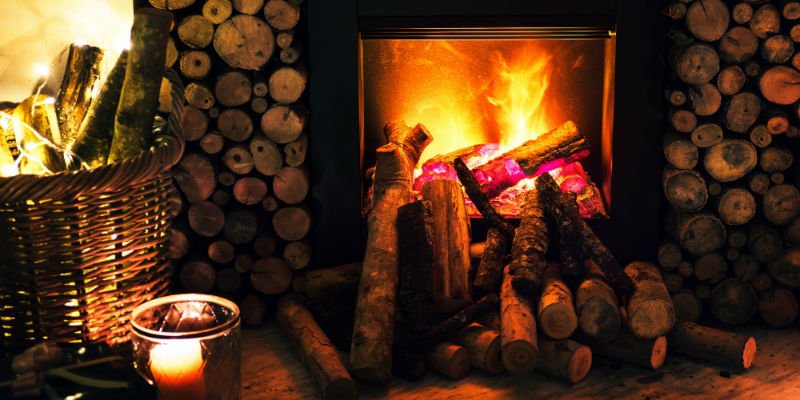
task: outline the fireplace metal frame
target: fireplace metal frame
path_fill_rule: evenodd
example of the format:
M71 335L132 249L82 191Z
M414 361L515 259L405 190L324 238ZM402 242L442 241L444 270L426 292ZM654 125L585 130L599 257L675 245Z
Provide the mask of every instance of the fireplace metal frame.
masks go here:
M475 0L342 0L308 2L309 40L309 81L311 192L314 222L312 230L313 266L320 267L357 261L363 258L365 227L360 212L362 140L359 136L359 35L362 30L390 30L396 28L418 28L422 29L484 27L616 27L616 58L614 95L612 199L608 199L611 218L606 221L592 221L591 225L621 262L655 258L657 244L661 234L662 201L660 182L662 163L661 134L664 130L665 24L660 13L661 3L636 0L579 0L552 2L517 0L490 2Z

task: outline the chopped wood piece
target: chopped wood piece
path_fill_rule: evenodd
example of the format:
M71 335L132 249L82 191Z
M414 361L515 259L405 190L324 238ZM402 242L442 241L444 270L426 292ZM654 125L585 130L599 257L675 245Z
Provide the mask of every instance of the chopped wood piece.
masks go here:
M221 135L216 132L210 132L204 135L203 135L199 142L200 148L207 154L217 154L221 151L224 146L224 139Z
M689 133L697 126L697 117L695 113L690 110L679 108L671 108L669 112L669 120L673 128L678 132Z
M673 236L679 240L682 248L694 255L701 255L719 249L724 245L726 238L726 230L724 225L720 219L713 215L705 213L688 213L676 212L674 222L669 224L669 229Z
M671 329L675 322L675 314L670 296L664 284L657 266L649 262L632 262L625 267L625 273L629 276L636 287L626 306L627 316L627 325L632 333L639 337L652 339L665 334Z
M247 113L239 109L233 108L228 108L221 112L217 119L217 127L223 136L235 142L241 142L247 140L251 135L253 131L253 124L252 120Z
M537 309L537 315L541 331L550 338L557 339L564 339L570 336L578 326L578 320L575 312L573 296L566 284L564 283L558 270L559 264L549 263L543 277L542 290Z
M252 255L245 253L240 253L235 255L234 262L234 267L238 272L243 273L249 272L252 269L254 262Z
M293 29L297 24L300 17L300 13L298 8L290 4L284 0L267 0L264 6L264 14L269 25L279 31Z
M587 273L583 280L577 288L575 297L578 322L582 332L589 337L600 342L608 342L616 336L620 326L620 319L617 298L612 288L605 282L603 273L595 263L587 260Z
M740 2L734 6L731 12L731 16L734 21L739 24L744 24L749 22L752 17L754 12L753 7L749 4L744 2Z
M725 190L718 199L717 210L720 217L727 225L742 225L750 221L756 215L756 202L751 192L742 188L735 187Z
M186 16L179 21L177 27L177 34L182 43L191 48L196 49L201 49L207 47L213 39L214 35L214 27L211 22L201 15L196 14Z
M229 191L221 189L214 191L211 197L211 201L215 204L221 207L225 206L229 203L231 199L231 195Z
M187 141L195 141L201 138L206 133L208 126L208 117L204 111L194 107L187 105L184 110L183 119L182 117L183 124L184 136Z
M362 262L343 265L305 272L306 290L306 294L310 302L321 304L329 303L350 297L355 299L362 268Z
M663 190L667 200L675 207L687 211L698 211L704 207L708 199L708 192L705 180L696 170L682 170L671 168L665 168L662 179L663 185Z
M266 98L253 96L250 101L250 108L254 113L259 114L263 114L269 108L269 104Z
M66 145L71 145L79 133L80 126L89 109L92 98L92 91L96 82L100 79L104 50L93 46L71 44L63 76L58 94L55 101L55 108L57 113L60 136L60 142Z
M781 105L788 105L793 103L800 99L800 72L793 68L783 65L779 65L771 67L764 72L758 82L760 91L766 100Z
M256 255L261 258L266 258L272 256L276 248L276 240L273 236L269 235L261 235L256 238L253 242L253 249Z
M723 131L721 126L716 123L708 123L697 126L691 133L691 141L699 148L706 148L719 143L723 140Z
M754 126L751 130L749 136L750 141L757 147L762 149L767 147L771 144L772 140L772 136L766 126L762 124Z
M292 273L288 266L281 258L273 257L256 260L250 271L250 282L254 290L260 293L270 295L277 295L285 292L290 286L292 282Z
M286 64L292 64L299 60L300 57L303 53L303 46L299 43L294 43L293 45L285 49L281 49L279 53L279 57L282 62Z
M216 274L214 269L208 262L201 260L194 260L186 263L182 266L179 275L181 286L187 291L203 293L209 292L213 288L216 278Z
M233 188L233 197L240 203L246 205L252 205L260 203L266 195L267 191L267 185L262 179L255 177L242 177L237 180Z
M243 14L253 15L262 10L264 2L264 0L232 0L232 4L235 10Z
M757 119L761 111L761 98L752 93L747 91L743 91L736 94L726 101L721 110L722 114L721 119L726 128L736 133L747 133L749 129Z
M672 63L673 67L681 81L691 85L698 85L708 83L719 71L719 65L720 57L714 48L705 43L696 43L685 47L678 51Z
M539 358L536 323L531 304L527 298L519 293L513 288L509 272L510 268L506 267L503 272L503 281L500 293L501 357L505 369L514 374L525 374L531 372L535 367Z
M410 343L419 348L426 348L448 338L456 335L463 329L485 315L498 309L500 305L500 297L495 293L490 293L460 310L448 318L441 321L426 331L419 334L410 340Z
M240 304L241 315L243 323L248 326L258 326L262 324L267 313L266 305L259 294L250 293L244 297Z
M757 262L771 262L777 260L783 253L782 239L777 230L762 223L752 223L748 225L748 250Z
M246 103L250 100L252 89L252 83L249 77L240 71L232 70L224 73L219 76L214 87L214 91L217 101L222 105L229 107L233 107L242 105ZM220 116L225 112L224 110Z
M684 284L684 278L680 274L667 272L665 271L662 275L665 286L670 294L676 293L682 289Z
M188 104L199 109L208 110L214 106L215 100L213 93L208 87L203 84L196 82L190 82L184 89L184 96Z
M724 62L732 64L740 64L750 59L757 51L759 46L759 42L758 38L751 30L741 26L732 27L720 40L719 45L719 51L720 57Z
M699 257L694 264L694 274L697 279L701 281L710 281L719 276L725 276L728 270L727 262L724 256L717 252L709 252Z
M292 270L297 270L302 269L309 265L311 258L311 245L304 241L294 241L286 244L283 253L283 258Z
M534 299L540 294L546 263L545 255L549 244L549 232L545 218L544 201L538 189L529 191L523 194L523 205L520 214L520 223L513 240L509 273L512 277L512 284L515 290L526 296ZM539 179L543 176L550 174L542 174Z
M546 373L560 378L565 379L571 383L576 383L582 380L588 373L592 364L592 351L588 346L569 339L561 340L543 339L541 345L541 357L537 367Z
M760 293L758 309L761 317L764 322L771 327L776 328L784 328L789 326L797 320L799 310L797 300L792 292L784 288L776 287Z
M693 168L697 165L699 158L699 150L691 141L685 138L685 135L681 135L674 133L669 133L664 136L663 145L664 154L667 161L676 168L686 170Z
M800 249L793 248L787 249L781 257L767 264L767 270L772 277L779 283L793 289L800 288Z
M759 265L752 256L745 254L740 254L740 256L734 260L732 264L733 276L747 282L751 281L759 271Z
M226 238L235 244L244 244L252 241L257 233L259 226L259 219L254 211L247 209L239 209L231 211L226 214L224 227L223 231Z
M473 283L473 291L477 297L481 297L489 293L498 292L502 284L503 278L504 261L507 244L507 237L499 230L494 228L490 228L487 233L485 248L482 252ZM473 246L470 246L471 253Z
M218 55L231 67L252 70L259 70L270 58L274 50L274 37L266 22L251 15L241 14L232 17L219 25L214 33L213 46Z
M709 148L706 153L703 162L705 168L708 173L717 180L721 182L729 182L743 177L755 168L757 161L757 152L755 147L752 143L739 139L726 139L720 143Z
M420 200L401 206L398 210L398 220L397 224L399 249L399 283L398 300L399 310L413 330L418 331L430 327L433 323L433 315L430 306L434 300L434 285L435 263L433 215L431 202L427 200Z
M208 199L212 194L216 187L216 180L214 168L210 160L206 156L196 153L186 153L182 158L179 163L173 171L172 175L186 198L187 201L194 204Z
M787 244L792 247L800 247L800 218L796 218L788 224L785 228L785 239Z
M241 145L237 145L229 148L222 157L222 162L229 170L238 175L245 175L251 172L254 167L254 160L252 155L248 150L248 149Z
M283 160L277 145L274 142L260 134L253 136L249 144L250 152L253 157L254 165L257 171L266 176L272 176L277 174L282 170Z
M450 342L442 342L426 352L426 362L433 370L442 374L451 379L457 380L463 378L469 372L470 366L470 354L468 349Z
M283 144L291 142L297 139L303 131L306 123L306 114L305 110L299 102L294 105L277 104L271 107L262 115L261 124L261 128L266 137L278 143Z
M472 323L459 332L456 343L464 347L469 350L471 365L489 374L498 374L504 372L505 368L500 356L501 350L501 336L499 332L488 328L476 323Z
M663 364L666 358L667 352L667 340L665 336L660 336L650 339L641 338L634 335L627 329L621 329L617 335L609 342L605 343L589 342L593 353L603 357L619 360L652 369L659 369Z
M294 36L295 36L293 31L284 31L277 34L275 40L278 47L282 49L286 49L291 45L294 40Z
M703 41L712 42L720 39L727 29L730 21L730 14L726 5L720 0L701 0L692 3L688 8L685 18L687 29L697 38Z
M739 325L748 321L754 314L758 306L758 299L754 290L748 283L735 278L728 278L717 285L712 291L707 303L711 312L720 322L730 325Z
M488 223L494 228L499 230L505 235L508 240L513 240L515 229L513 225L497 212L490 202L488 197L482 190L478 181L461 158L456 157L453 162L454 167L458 177L465 191L470 199Z
M193 231L201 236L208 237L213 237L222 231L225 223L225 215L220 207L208 201L204 201L190 205L187 213L189 222Z
M273 212L277 210L279 206L277 199L276 199L272 196L268 196L266 197L265 197L261 204L264 210L269 212Z
M268 91L270 96L278 103L293 103L299 100L306 87L307 75L305 68L294 66L286 66L274 70L270 76L268 83L269 87Z
M149 3L154 7L162 9L176 10L185 8L195 3L196 0L149 0Z
M220 24L229 18L232 14L233 8L230 0L206 0L202 8L202 15L209 21L214 24Z
M759 156L759 166L764 172L769 173L781 172L786 170L793 164L793 152L783 147L772 147L761 150Z
M752 337L703 326L689 322L679 322L670 336L670 349L683 355L708 361L737 370L747 369L751 366L756 352L756 340Z
M179 259L188 254L189 250L189 242L187 237L185 233L181 230L173 227L174 228L170 228L169 251L169 258L174 260Z
M682 289L672 295L672 300L676 315L677 321L681 321L694 322L700 319L702 315L702 303L701 301L694 292L688 289Z
M277 319L279 325L310 372L321 389L324 398L328 400L358 399L357 385L350 376L334 345L319 326L299 295L289 294L282 297L277 306Z
M788 184L779 184L769 188L763 199L763 209L764 217L769 221L775 224L785 224L793 220L800 212L800 193L794 185Z
M764 4L755 11L749 23L750 30L757 36L762 39L766 39L767 37L780 31L780 16L778 11L773 4Z
M211 260L220 264L226 264L234 260L235 253L235 249L233 245L228 240L220 239L213 242L208 246L207 251L208 256Z
M308 140L306 135L301 135L298 139L285 145L283 149L285 156L284 160L287 165L294 167L298 167L303 164L306 158L308 146Z
M741 67L734 65L733 66L729 66L720 71L717 77L717 87L722 95L733 95L739 92L745 85L747 78Z
M749 174L747 178L748 186L751 191L756 194L765 195L770 186L770 178L768 174L761 172L754 172Z
M755 60L752 59L745 62L742 66L746 75L749 77L758 77L761 73L761 65Z
M308 172L302 169L293 167L284 167L274 176L272 186L275 197L287 204L296 204L304 200L308 193L310 186Z
M658 248L657 259L660 266L665 270L670 271L675 269L682 260L682 254L680 246L677 242L669 240L661 243Z
M714 84L708 83L703 84L692 87L688 90L688 98L693 112L699 116L709 116L717 112L721 105L722 99L720 92Z

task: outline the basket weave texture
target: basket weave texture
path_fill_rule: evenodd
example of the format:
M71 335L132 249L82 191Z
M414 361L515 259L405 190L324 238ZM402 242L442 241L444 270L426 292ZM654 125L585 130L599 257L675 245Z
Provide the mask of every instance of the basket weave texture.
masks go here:
M169 170L183 154L184 140L181 126L183 99L179 78L170 70L167 75L172 83L172 110L168 122L170 136L140 155L94 169L64 172L46 176L22 175L0 179L0 345L0 353L13 354L37 342L105 342L113 345L127 341L129 314L141 303L166 294L171 276L171 268L168 256L168 230L175 212L173 199L177 196Z

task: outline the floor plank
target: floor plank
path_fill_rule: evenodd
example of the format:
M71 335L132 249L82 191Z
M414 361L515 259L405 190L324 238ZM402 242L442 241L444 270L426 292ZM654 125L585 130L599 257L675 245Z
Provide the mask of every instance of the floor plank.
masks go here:
M614 399L667 400L701 399L705 400L740 399L800 399L800 335L796 329L775 331L753 326L739 329L741 333L752 335L757 339L758 350L752 367L748 371L738 373L670 354L663 368L655 371L603 359L595 359L591 371L584 381L572 385L537 372L525 375L502 374L494 377L473 369L465 379L452 381L430 371L421 382L407 382L395 377L385 389L359 384L360 399L425 400L559 399L568 400ZM284 399L322 400L322 396L318 387L292 350L288 341L273 323L258 329L244 329L243 334L243 400Z

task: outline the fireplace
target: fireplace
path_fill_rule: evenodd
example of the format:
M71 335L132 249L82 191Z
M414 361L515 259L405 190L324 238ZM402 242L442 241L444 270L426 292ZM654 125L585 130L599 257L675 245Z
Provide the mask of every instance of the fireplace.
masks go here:
M388 65L407 74L408 67L429 61L431 70L442 71L434 56L421 54L426 47L445 47L450 54L467 53L473 58L484 52L488 64L510 63L526 49L535 49L560 61L555 86L569 87L574 99L563 94L552 97L550 112L540 119L540 129L551 129L566 119L575 119L590 143L591 154L582 164L601 189L609 218L590 221L592 226L621 262L652 257L659 234L661 149L663 64L660 50L663 46L663 22L658 19L658 6L629 1L574 1L567 4L537 4L521 1L493 4L441 1L431 5L421 1L350 1L329 4L309 3L310 94L312 154L313 239L315 265L332 265L354 261L363 257L364 229L360 213L364 171L374 164L374 149L381 144L381 128L390 118L405 119L409 125L424 122L437 112L428 107L428 116L421 115L418 104L390 114L375 109L376 102L389 103L384 109L397 110L407 100L387 94L401 86L394 78L375 83L375 71ZM587 61L602 65L583 71L582 79L568 79L565 66ZM382 63L377 57L393 52L404 56L400 64ZM447 141L435 122L434 143ZM486 142L494 141L492 129L482 126ZM475 79L469 90L488 90ZM471 104L476 107L487 107L485 96ZM459 92L458 78L452 78L450 90ZM568 53L577 49L583 52L583 57Z

